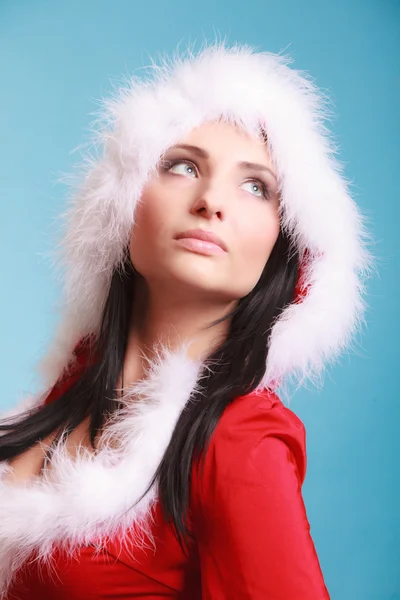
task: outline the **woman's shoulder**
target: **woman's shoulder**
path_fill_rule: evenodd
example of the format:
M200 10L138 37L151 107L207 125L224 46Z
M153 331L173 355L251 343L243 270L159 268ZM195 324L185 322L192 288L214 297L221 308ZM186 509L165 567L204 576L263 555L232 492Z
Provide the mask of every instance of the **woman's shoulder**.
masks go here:
M86 368L92 364L93 358L91 353L90 338L84 337L78 341L74 348L70 359L68 363L60 374L57 380L45 396L44 404L50 404L57 399L73 385L82 375Z
M264 389L258 389L248 394L236 397L232 403L227 407L222 416L219 423L220 430L234 426L240 425L238 432L243 435L247 433L253 435L258 433L265 434L277 432L283 433L300 433L303 437L305 430L304 425L300 418L291 409L284 405L277 393Z
M234 478L239 474L257 468L257 461L267 462L273 459L272 454L277 447L279 452L286 452L288 459L294 462L297 472L300 484L304 481L306 470L306 432L303 422L292 410L285 406L277 394L265 389L254 391L246 395L238 397L226 408L216 427L208 448L205 463L205 468L209 475L217 470L218 474L228 479Z

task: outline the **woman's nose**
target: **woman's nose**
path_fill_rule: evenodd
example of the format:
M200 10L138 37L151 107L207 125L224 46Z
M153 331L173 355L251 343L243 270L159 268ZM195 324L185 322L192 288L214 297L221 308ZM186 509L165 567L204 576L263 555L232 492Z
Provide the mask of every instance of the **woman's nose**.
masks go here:
M220 185L218 190L217 187L206 186L201 190L193 203L191 212L194 214L200 214L207 218L211 218L215 215L222 221L225 217L225 213L226 211L224 198L226 194L222 190Z

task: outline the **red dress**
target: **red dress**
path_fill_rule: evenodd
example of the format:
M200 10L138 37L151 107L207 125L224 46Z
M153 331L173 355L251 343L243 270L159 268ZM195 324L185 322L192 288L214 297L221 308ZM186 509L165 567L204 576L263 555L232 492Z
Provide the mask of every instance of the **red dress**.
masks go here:
M76 557L68 557L59 550L54 551L51 566L32 560L19 571L7 595L7 600L128 600L136 598L195 600L325 600L329 598L312 538L301 491L306 469L305 429L300 419L282 403L276 394L265 391L237 398L225 411L215 430L206 459L202 479L194 466L190 501L191 525L195 538L187 555L183 553L171 528L163 518L160 505L156 504L152 529L157 548L121 547L117 539L98 552L92 545L80 548ZM51 392L47 401L51 401L75 380L76 374Z

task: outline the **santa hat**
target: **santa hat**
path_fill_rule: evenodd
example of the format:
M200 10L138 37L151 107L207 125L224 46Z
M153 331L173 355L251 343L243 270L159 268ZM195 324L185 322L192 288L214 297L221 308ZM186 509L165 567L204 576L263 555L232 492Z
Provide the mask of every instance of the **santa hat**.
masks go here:
M273 326L264 377L259 387L275 388L289 377L301 385L310 380L316 383L328 363L333 363L350 345L364 320L365 307L365 281L372 267L372 256L367 248L368 233L365 227L365 219L352 198L340 164L335 157L337 150L324 122L330 115L327 99L307 75L289 67L290 58L266 52L256 52L246 44L229 47L224 43L204 47L196 55L190 52L164 59L131 78L108 99L103 102L99 117L94 124L94 147L101 150L95 156L89 151L79 172L79 180L65 215L65 230L55 262L56 269L64 275L64 290L61 320L52 344L40 366L48 383L54 382L69 362L76 344L88 334L98 334L103 309L109 290L112 274L124 258L135 216L135 209L143 188L163 152L203 122L223 118L235 123L251 134L259 135L261 129L265 131L278 179L281 201L281 224L292 239L299 252L301 266L295 299L281 314Z

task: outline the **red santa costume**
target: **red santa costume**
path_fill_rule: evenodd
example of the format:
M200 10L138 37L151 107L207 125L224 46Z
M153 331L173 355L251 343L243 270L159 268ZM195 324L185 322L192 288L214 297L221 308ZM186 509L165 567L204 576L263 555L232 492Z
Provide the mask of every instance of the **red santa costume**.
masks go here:
M80 376L90 360L85 340L97 335L112 272L121 261L134 221L134 210L146 181L164 151L205 120L227 118L256 135L265 130L279 180L282 225L292 236L302 261L295 300L280 315L273 327L264 378L253 392L236 398L224 412L212 436L202 474L193 462L190 501L190 524L194 537L184 553L170 524L164 519L155 485L143 496L166 450L175 425L201 375L201 363L188 359L185 344L175 352L163 347L150 365L149 376L124 390L124 407L103 431L96 455L82 448L72 460L61 439L51 454L51 471L28 482L10 485L3 477L13 469L7 461L0 462L0 587L3 598L23 600L70 600L152 598L173 598L185 600L320 600L329 598L313 543L301 492L306 470L305 430L301 421L280 399L275 390L291 378L301 385L310 380L317 382L325 366L345 350L362 322L364 309L364 281L372 265L363 218L351 197L323 121L328 113L325 100L309 78L288 67L288 58L267 53L257 53L247 46L227 47L223 43L151 68L150 80L133 79L104 104L104 116L96 123L104 154L85 161L85 178L68 211L60 265L65 271L65 302L60 326L43 364L43 391L11 412L17 416L25 408L55 401Z

